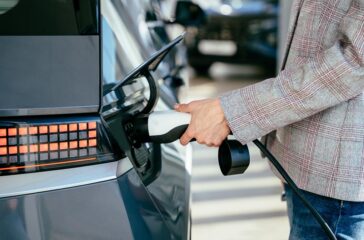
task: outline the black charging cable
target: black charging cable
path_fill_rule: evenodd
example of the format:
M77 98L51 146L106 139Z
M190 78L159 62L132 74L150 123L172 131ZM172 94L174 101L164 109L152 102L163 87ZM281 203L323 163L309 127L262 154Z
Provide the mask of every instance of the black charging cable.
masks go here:
M262 144L259 140L254 140L253 142L262 152L269 160L274 166L287 183L297 195L301 200L306 207L308 208L322 228L325 232L329 239L333 240L337 239L335 235L332 231L329 226L326 222L313 206L307 201L303 195L300 190L288 174L283 168L277 160L265 146L266 145Z

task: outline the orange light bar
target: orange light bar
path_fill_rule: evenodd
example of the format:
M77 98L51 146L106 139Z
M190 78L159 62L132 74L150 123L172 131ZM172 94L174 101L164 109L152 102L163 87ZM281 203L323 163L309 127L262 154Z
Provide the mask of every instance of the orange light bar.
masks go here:
M8 135L11 136L16 136L17 134L17 129L15 128L9 128L8 131Z
M39 146L39 150L40 152L44 152L48 151L48 144L40 144Z
M97 143L96 139L93 139L89 140L89 146L92 147L93 147L97 145Z
M54 151L58 150L58 143L51 143L50 146L50 151Z
M96 129L97 124L95 123L97 122L89 122L88 124L88 128L91 129Z
M38 145L29 145L29 152L38 152Z
M6 129L0 129L0 137L2 137L6 136Z
M6 146L7 144L7 139L5 138L0 138L0 146Z
M35 135L33 134L38 134L38 128L36 127L30 127L29 130L29 134Z
M89 131L89 138L95 138L97 134L96 131L97 130L92 130L94 131Z
M68 142L61 142L59 146L60 151L61 150L65 150L68 149Z
M87 140L83 140L79 141L79 147L82 148L87 147Z
M69 131L77 131L77 124L70 124L69 127Z
M71 141L69 144L69 148L72 149L78 148L78 141Z
M7 153L7 148L5 147L0 147L0 155L6 155Z
M20 128L19 129L19 135L27 135L28 133L28 129L26 127L22 127Z
M21 166L16 166L0 168L0 171L9 170L16 170L29 168L40 167L50 166L57 165L61 165L73 163L78 163L80 162L93 161L97 159L94 157L90 158L87 158L83 159L73 160L58 162L48 163L40 164L36 164Z
M23 154L28 152L28 147L26 146L19 146L19 152Z
M39 133L42 134L47 134L48 132L48 126L39 126Z
M11 146L13 147L9 147L9 154L17 154L18 153L17 146Z
M51 153L62 150L62 159L63 158L67 158L71 153L63 152L65 150L84 148L93 148L97 146L97 122L81 122L77 123L69 123L46 125L45 124L37 126L33 125L25 126L24 125L17 127L14 126L6 128L0 128L0 156L17 155L21 154L51 152ZM60 135L61 132L66 133L72 132L72 138L70 134L64 134ZM61 156L61 155L53 155L52 159L55 159L55 156ZM83 133L78 131L87 131L87 134ZM58 134L58 136L54 137L53 133ZM37 159L40 155L33 158L33 159ZM56 141L62 139L62 141L56 142ZM44 136L44 134L48 134L48 136Z
M57 133L58 131L58 126L56 125L50 125L49 128L49 132L52 133Z
M0 121L0 175L7 175L57 169L67 167L76 167L96 163L100 163L119 159L119 154L114 152L112 147L107 140L107 136L102 136L99 132L101 126L97 117L87 117L77 120L73 118L64 117L51 122L38 121L42 119L29 119L31 122L16 121L11 123ZM99 141L105 138L103 145L99 147Z
M68 125L64 124L66 125L60 125L59 127L59 131L62 132L67 132L68 130Z
M87 123L79 123L78 127L79 125L79 130L86 130L87 128Z

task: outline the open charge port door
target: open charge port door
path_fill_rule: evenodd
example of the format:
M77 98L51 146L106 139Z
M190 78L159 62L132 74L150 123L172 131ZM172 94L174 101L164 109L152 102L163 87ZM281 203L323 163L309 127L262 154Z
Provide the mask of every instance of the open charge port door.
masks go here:
M158 177L161 170L161 148L160 144L152 143L146 143L140 144L133 141L133 132L132 134L133 127L131 123L132 117L127 113L122 114L118 112L110 115L106 115L103 120L104 124L107 128L109 133L114 139L120 149L125 153L132 163L134 167L138 173L144 184L147 185L152 182Z
M159 85L153 77L152 72L156 70L158 66L163 59L174 46L183 40L185 34L183 34L154 54L147 60L136 68L122 80L115 84L109 85L107 89L104 89L103 98L114 99L102 107L102 115L104 119L104 126L108 128L110 133L121 150L129 157L144 183L146 185L152 182L158 177L161 170L161 147L159 143L143 142L139 142L137 136L138 132L133 124L133 120L142 115L147 115L152 112L159 98Z

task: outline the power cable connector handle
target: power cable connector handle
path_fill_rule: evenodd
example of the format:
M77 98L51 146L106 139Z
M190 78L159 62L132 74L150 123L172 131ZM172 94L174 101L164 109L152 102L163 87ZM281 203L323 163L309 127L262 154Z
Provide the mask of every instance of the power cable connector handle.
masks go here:
M140 143L146 142L163 143L169 143L178 140L186 130L191 120L191 115L187 113L183 113L175 111L157 111L146 115L141 115L133 119L133 141ZM237 140L231 140L225 139L219 148L218 155L220 169L223 175L243 174L250 164L250 157L248 147L239 143Z

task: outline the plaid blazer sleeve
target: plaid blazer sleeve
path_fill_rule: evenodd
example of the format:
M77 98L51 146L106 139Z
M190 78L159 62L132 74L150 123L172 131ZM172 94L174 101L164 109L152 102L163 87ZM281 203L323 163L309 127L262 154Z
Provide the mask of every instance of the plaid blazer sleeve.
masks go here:
M276 129L301 120L356 96L362 93L364 88L364 0L353 0L346 14L339 24L339 34L335 36L335 43L329 48L318 53L300 66L289 66L276 77L225 94L220 97L222 107L230 127L236 138L244 144L262 136Z

